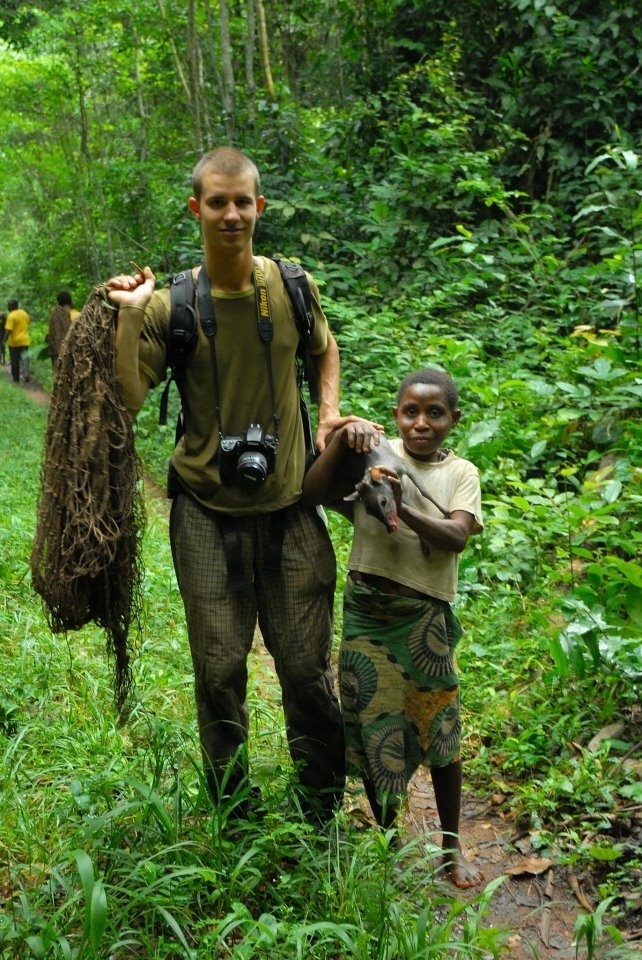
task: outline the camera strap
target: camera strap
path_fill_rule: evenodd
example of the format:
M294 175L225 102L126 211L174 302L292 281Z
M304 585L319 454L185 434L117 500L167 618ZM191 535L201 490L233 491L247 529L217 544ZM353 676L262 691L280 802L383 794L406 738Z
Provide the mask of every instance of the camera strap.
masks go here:
M274 435L278 440L278 433L279 419L276 412L275 393L270 344L273 337L273 330L268 289L264 273L255 262L253 271L253 275L256 297L259 335L265 346L268 375L273 412Z
M269 385L273 414L274 437L278 439L279 418L276 411L275 393L270 344L273 338L273 329L268 289L264 273L255 262L253 273L259 337L265 346ZM197 292L201 326L210 343L215 396L215 411L220 434L223 435L220 406L218 367L215 341L217 326L209 277L204 263L198 275Z

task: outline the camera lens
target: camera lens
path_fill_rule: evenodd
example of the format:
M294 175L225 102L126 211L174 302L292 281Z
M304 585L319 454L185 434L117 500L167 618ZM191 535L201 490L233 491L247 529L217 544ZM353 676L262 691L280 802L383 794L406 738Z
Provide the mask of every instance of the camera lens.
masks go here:
M265 480L268 472L268 467L266 457L261 453L257 451L245 451L239 456L236 469L237 479L245 483L254 484Z

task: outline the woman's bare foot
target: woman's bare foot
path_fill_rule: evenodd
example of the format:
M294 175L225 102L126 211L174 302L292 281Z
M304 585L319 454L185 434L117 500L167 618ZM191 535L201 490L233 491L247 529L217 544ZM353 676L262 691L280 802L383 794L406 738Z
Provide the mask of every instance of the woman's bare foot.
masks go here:
M469 863L465 858L460 848L444 848L443 862L447 872L453 884L460 889L466 889L479 885L485 878L483 872L473 864Z

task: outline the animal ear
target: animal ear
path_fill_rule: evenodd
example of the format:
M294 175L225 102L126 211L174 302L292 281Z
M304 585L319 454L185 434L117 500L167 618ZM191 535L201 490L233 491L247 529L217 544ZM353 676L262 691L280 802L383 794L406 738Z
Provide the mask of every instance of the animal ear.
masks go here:
M359 499L364 490L367 485L364 481L359 481L355 486L355 490L350 494L344 497L344 501L354 501Z

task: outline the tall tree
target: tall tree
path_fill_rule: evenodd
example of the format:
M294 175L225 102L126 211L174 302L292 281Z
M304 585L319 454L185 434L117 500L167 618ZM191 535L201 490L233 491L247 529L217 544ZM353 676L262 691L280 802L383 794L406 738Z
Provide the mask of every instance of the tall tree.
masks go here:
M263 0L255 0L256 4L258 35L258 40L263 74L263 78L268 98L274 101L275 97L275 89L272 75L267 27L266 16Z
M220 30L220 47L222 66L222 85L221 89L224 123L228 139L233 140L236 121L235 104L235 84L233 60L233 49L230 28L229 8L226 0L219 0Z

